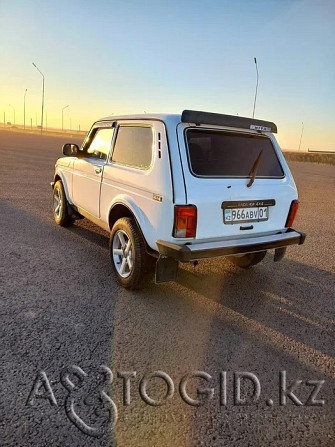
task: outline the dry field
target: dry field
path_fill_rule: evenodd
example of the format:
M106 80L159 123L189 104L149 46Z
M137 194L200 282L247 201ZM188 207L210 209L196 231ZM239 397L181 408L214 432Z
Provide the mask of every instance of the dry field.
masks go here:
M302 153L297 152L293 152L285 151L284 154L286 160L291 161L309 162L326 164L335 165L335 151L333 154L327 153L320 153L300 152Z

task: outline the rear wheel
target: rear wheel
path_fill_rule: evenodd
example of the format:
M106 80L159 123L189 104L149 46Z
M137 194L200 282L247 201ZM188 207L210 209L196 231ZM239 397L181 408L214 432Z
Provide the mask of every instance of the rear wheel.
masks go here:
M53 190L53 211L54 219L57 224L61 226L69 226L73 224L74 220L69 213L69 208L64 189L62 182L59 179L55 184Z
M262 252L248 253L247 254L240 256L232 256L228 257L229 261L241 268L249 268L261 262L264 258L267 252L268 251L260 251Z
M117 220L112 229L110 239L110 252L113 271L117 280L123 287L131 289L141 289L147 285L153 275L153 263L151 257L147 254L144 240L142 235L133 218L126 217Z

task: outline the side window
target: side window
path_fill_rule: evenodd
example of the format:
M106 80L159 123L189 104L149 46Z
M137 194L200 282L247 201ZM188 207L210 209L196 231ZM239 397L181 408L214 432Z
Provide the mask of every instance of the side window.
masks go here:
M112 157L112 161L121 164L141 169L147 169L150 167L152 158L153 134L151 127L127 126L120 126L117 135Z
M97 158L103 160L107 160L107 158L111 144L112 136L113 138L114 128L101 128L103 129L98 129L94 135L93 139L91 143L86 151L86 156L89 158Z

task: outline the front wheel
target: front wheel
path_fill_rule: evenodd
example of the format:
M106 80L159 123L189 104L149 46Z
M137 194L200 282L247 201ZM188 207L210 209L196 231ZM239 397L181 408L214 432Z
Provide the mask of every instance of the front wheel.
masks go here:
M69 226L73 224L74 220L69 213L68 204L62 182L59 179L55 184L53 190L53 211L54 219L57 224L61 226Z
M117 280L123 287L131 289L141 289L146 285L153 273L151 260L145 249L145 243L142 235L134 219L127 217L117 220L112 229L110 239L110 252L113 271Z
M260 252L248 253L244 255L240 256L229 256L228 258L230 262L241 268L245 268L246 269L261 262L264 258L267 252L268 251L262 251Z

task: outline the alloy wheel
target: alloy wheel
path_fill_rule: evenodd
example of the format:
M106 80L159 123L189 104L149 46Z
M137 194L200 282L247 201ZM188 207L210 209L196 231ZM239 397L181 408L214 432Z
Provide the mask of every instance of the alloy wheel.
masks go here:
M60 218L62 210L62 205L63 207L62 201L62 197L60 189L57 186L54 190L54 212L58 220Z
M113 259L114 265L119 275L123 278L127 278L131 273L133 269L133 248L131 240L124 230L119 230L114 234L113 241L112 249Z

